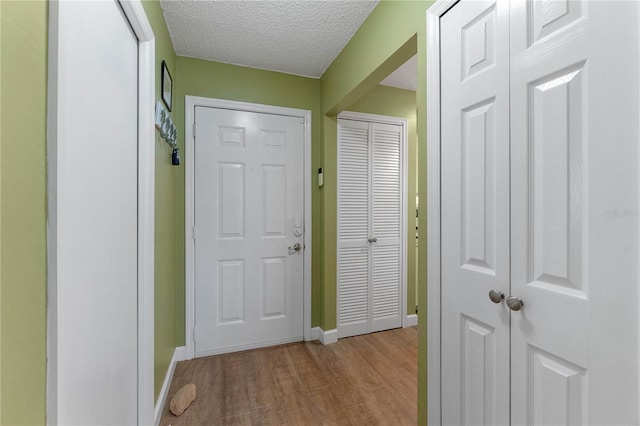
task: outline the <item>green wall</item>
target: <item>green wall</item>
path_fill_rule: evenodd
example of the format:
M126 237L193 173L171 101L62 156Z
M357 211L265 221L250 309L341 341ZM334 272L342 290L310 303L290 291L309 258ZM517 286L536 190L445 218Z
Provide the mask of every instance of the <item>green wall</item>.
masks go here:
M417 136L416 121L416 92L385 86L377 85L353 104L345 109L350 111L407 118L408 126L407 156L408 180L407 184L408 204L408 211L406 233L407 237L407 295L406 314L415 314L416 302L416 287L415 204L417 165L415 161Z
M256 103L311 110L312 114L312 171L321 167L322 153L322 146L320 138L320 80L281 73L177 56L177 73L179 77L176 87L175 97L178 129L184 129L184 96L188 95ZM322 212L320 208L320 191L316 185L312 185L312 301L312 326L320 324L320 303L323 299L321 286L322 280ZM184 226L178 228L177 250L180 254L178 275L180 278L176 306L178 314L178 327L179 344L184 344L184 310L185 306L184 293ZM179 193L176 203L178 223L184 224L184 167L180 167L177 185ZM179 143L184 153L184 132L180 132Z
M426 12L432 1L381 1L327 70L321 78L321 92L323 120L322 134L324 155L323 166L326 172L322 197L323 201L323 214L325 218L323 233L324 256L323 263L323 308L320 323L324 329L335 328L336 308L336 263L335 259L336 235L336 199L337 191L335 178L337 165L336 156L336 124L335 115L346 108L372 89L376 84L417 52L418 56L417 125L419 146L418 175L420 199L426 200L427 159L426 154L426 94ZM419 334L418 351L418 424L425 424L427 411L426 390L427 377L426 362L427 351L426 332L426 277L427 267L426 262L419 262L418 277ZM419 253L426 253L426 210L422 201L419 215Z
M184 280L178 277L179 265L184 256L178 250L178 229L182 229L184 225L178 222L176 201L178 197L178 177L184 166L176 167L171 165L171 149L156 131L155 150L156 159L155 174L155 272L154 346L154 386L156 401L161 388L175 348L184 344L178 342L178 320L176 306L178 283ZM175 89L178 78L176 67L176 57L159 2L155 0L144 0L143 5L155 35L156 59L155 73L156 91L156 100L161 100L161 64L163 60L166 62L174 84L173 105L171 116L175 124L177 115L176 110L177 99ZM183 131L181 126L179 132Z
M47 18L47 3L41 1L27 2L2 0L0 4L1 26L0 67L2 95L0 103L1 126L0 165L0 230L0 290L1 308L0 329L1 425L36 425L45 423L46 365L46 164Z

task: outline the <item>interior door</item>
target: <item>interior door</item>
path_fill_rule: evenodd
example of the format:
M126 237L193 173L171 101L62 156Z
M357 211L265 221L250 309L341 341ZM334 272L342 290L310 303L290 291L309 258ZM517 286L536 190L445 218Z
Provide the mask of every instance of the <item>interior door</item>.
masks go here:
M367 333L370 331L370 297L369 282L371 259L370 247L371 232L369 202L371 196L370 189L371 185L369 168L370 158L370 123L362 121L338 119L338 251L337 255L338 317L338 338Z
M639 188L638 99L638 24L640 15L638 2L556 1L527 2L519 0L511 2L511 190L512 268L511 294L523 300L523 309L512 313L511 353L512 395L512 424L594 425L639 424L638 336L638 202Z
M132 425L138 422L138 41L118 2L60 2L49 5L57 21L57 37L50 40L58 58L50 64L56 79L57 105L51 118L56 144L49 146L49 254L49 307L49 387L47 420L52 424L69 425L113 424Z
M494 3L460 2L442 18L442 370L443 423L463 424L504 423L554 425L593 424L639 424L639 404L638 347L639 209L640 179L638 171L639 150L639 41L637 27L640 9L638 2L536 1L514 0ZM468 256L467 252L484 254L500 237L475 246L467 231L476 223L486 224L487 215L501 218L491 223L510 224L510 278L505 287L511 322L509 348L496 343L509 318L493 323L481 303L484 294L473 292L481 269L493 264L485 258ZM473 188L500 188L501 182L510 182L510 201L491 205L475 201ZM460 96L474 95L471 78L488 77L481 90L496 86L498 91L460 102ZM510 47L510 71L499 74L502 43ZM499 128L510 123L509 146L499 145ZM505 386L495 386L495 365L510 379ZM500 153L511 151L508 161L498 160L491 175L487 158L500 159ZM456 263L470 258L476 276L472 276ZM508 86L510 107L497 108ZM492 411L480 409L498 403L500 416L486 416ZM483 141L481 153L473 152L473 136ZM497 200L509 200L509 196L496 189ZM480 110L483 115L476 128L471 124ZM480 46L481 54L469 55L470 48ZM509 6L508 28L501 24ZM501 302L495 306L501 319L504 306ZM487 364L488 354L502 361ZM477 27L473 40L465 38ZM500 147L497 155L486 147ZM509 174L504 174L503 164L509 164ZM494 279L501 277L498 267Z
M481 1L461 1L441 19L442 115L441 158L442 276L442 423L451 425L509 424L509 313L499 295L509 295L509 48L508 40L509 12L507 2ZM491 290L497 298L493 301L488 297Z
M403 258L402 253L402 207L403 197L402 176L403 130L401 125L346 119L338 119L338 266L338 338L402 327Z
M401 161L402 127L398 125L379 123L370 124L372 145L371 154L371 233L372 237L371 250L371 279L372 305L371 332L402 327L402 265L403 261L401 247L402 238L401 219L403 213L402 208Z
M303 123L301 118L203 107L195 107L195 299L195 355L200 356L303 340L303 248L304 234L303 151Z

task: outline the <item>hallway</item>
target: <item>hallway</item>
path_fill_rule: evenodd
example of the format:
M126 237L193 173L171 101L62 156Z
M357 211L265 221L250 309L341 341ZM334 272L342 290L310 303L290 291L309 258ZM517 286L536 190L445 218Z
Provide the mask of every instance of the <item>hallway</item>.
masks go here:
M416 424L417 378L417 326L342 339L334 344L324 346L317 341L292 344L197 359L178 363L160 424L164 426L195 425L317 425L321 424L340 425L412 425ZM178 418L169 413L169 401L180 387L188 383L196 383L197 397L193 404Z

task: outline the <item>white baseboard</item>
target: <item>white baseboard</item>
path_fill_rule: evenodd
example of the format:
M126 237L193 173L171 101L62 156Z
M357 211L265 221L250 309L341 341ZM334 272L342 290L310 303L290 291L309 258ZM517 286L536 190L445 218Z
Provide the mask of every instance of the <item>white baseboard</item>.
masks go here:
M311 336L310 340L312 341L315 340L319 340L319 337L321 332L321 328L319 327L313 327L311 330Z
M318 340L325 345L337 342L338 338L337 329L334 329L326 331L319 327L314 327L311 331L311 340Z
M404 325L402 326L405 327L409 327L418 325L418 315L416 314L411 314L406 316Z
M158 426L160 422L162 414L166 401L177 362L184 361L186 358L186 348L183 346L175 349L166 374L154 411L154 425Z
M323 332L320 336L320 341L325 345L333 343L336 343L338 339L338 334L337 329L331 329L333 330L328 330Z

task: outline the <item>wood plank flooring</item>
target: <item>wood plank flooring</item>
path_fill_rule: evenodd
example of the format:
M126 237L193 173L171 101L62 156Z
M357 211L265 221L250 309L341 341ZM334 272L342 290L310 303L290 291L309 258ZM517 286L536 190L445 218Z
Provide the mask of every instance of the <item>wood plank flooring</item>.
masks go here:
M325 346L317 342L298 343L203 358L178 363L160 424L164 426L203 425L416 425L417 418L417 326L342 339L333 344ZM169 413L169 402L178 388L189 383L196 383L197 399L179 418Z

